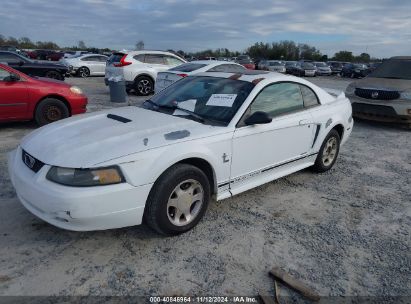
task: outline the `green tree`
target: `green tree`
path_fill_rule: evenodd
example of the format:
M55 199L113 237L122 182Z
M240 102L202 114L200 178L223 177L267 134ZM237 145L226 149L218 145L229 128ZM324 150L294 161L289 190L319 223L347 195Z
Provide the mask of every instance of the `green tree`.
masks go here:
M354 61L354 57L352 52L348 51L340 51L336 53L335 54L333 58L333 59L337 61L350 62Z
M360 56L359 56L355 59L360 62L366 63L370 62L371 58L369 54L367 53L361 53Z

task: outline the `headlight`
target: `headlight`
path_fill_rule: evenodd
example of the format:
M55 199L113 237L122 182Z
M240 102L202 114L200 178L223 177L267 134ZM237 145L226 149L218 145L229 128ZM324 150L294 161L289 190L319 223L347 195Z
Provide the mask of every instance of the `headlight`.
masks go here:
M345 91L346 95L353 95L355 91L355 85L351 84L349 84Z
M68 186L79 187L83 187L98 186L122 183L125 181L123 176L120 170L117 166L111 166L109 167L100 168L84 169L77 169L58 167L52 167L48 172L46 176L47 179L56 183Z
M78 87L76 86L72 86L71 88L70 86L70 91L75 94L83 94L82 90Z
M411 100L411 91L404 91L406 92L402 92L400 96L401 99Z

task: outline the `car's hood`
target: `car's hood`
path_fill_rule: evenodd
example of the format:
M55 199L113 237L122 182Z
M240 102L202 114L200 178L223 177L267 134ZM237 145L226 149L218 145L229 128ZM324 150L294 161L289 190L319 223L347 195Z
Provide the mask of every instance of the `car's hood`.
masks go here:
M50 83L57 84L63 87L68 88L71 86L63 81L55 79L44 77L37 77L35 76L31 78L38 82L48 84Z
M378 78L369 76L367 77L362 79L355 82L354 86L359 88L380 89L394 90L398 91L411 90L411 80L401 79Z
M31 133L24 138L21 145L24 150L46 164L65 167L78 168L92 167L109 160L163 146L227 132L226 127L217 127L206 125L187 119L136 107L123 107L72 117L43 127ZM108 114L116 115L131 120L125 123L108 117Z

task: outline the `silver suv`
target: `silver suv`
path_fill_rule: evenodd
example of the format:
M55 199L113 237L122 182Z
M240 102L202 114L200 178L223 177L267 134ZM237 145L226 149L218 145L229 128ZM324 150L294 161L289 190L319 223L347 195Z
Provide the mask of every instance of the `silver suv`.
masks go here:
M404 56L402 57L393 57L385 61L366 77L350 84L346 90L346 96L351 100L354 116L360 118L388 122L393 122L398 123L411 128L411 56Z
M161 51L153 51L143 50L141 51L121 52L113 53L107 61L105 72L105 83L108 84L108 79L111 77L117 77L119 76L124 79L126 83L127 91L133 90L139 95L145 96L151 94L154 90L155 79L157 78L157 73L185 63L186 61L173 53Z

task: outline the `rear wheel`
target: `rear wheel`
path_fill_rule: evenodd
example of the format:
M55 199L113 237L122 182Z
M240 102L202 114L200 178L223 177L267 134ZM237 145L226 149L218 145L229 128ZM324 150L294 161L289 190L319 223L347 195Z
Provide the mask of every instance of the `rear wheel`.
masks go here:
M41 126L69 117L69 110L65 104L60 100L52 98L47 98L40 102L40 103L36 108L35 115L34 115L36 123Z
M317 172L323 172L327 171L332 168L338 156L340 147L340 137L337 131L332 129L325 139L321 147L314 165L312 169Z
M140 76L135 79L134 87L135 85L135 91L137 94L142 96L146 96L152 93L154 89L154 84L153 80L149 77L145 76Z
M147 201L144 213L144 218L147 224L159 233L165 235L175 235L186 232L194 227L201 219L205 213L210 199L210 184L206 175L201 170L194 166L186 164L177 164L165 171L155 183Z
M54 79L59 80L63 80L63 76L59 72L55 71L48 71L45 76L45 77Z
M79 74L77 75L83 78L86 78L90 76L90 70L86 67L81 67L82 68L79 68L77 73Z

